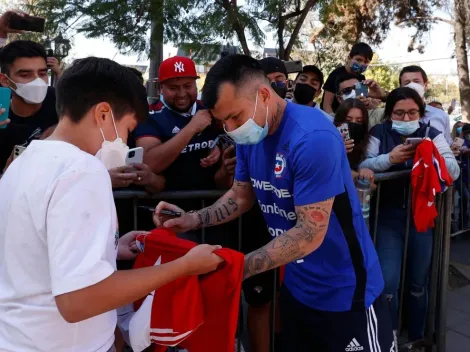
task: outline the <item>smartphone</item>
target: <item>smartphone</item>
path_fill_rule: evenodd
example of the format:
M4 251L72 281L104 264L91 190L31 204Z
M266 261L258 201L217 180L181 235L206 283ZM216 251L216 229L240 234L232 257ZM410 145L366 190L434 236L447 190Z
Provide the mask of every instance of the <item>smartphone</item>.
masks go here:
M130 149L127 154L125 163L126 165L137 164L142 164L143 162L143 153L144 151L142 147L138 147L136 148Z
M412 145L414 147L418 146L423 140L423 138L407 138L405 141L404 145Z
M358 97L362 96L363 97L367 97L368 95L368 86L361 82L359 82L355 84L355 89L356 97Z
M455 137L455 138L451 147L453 149L459 148L458 149L462 148L463 144L464 144L464 140L463 138Z
M223 149L227 149L231 146L236 144L234 140L232 138L225 134L219 136L219 139Z
M11 99L11 92L10 88L8 88L0 87L0 109L2 108L6 110L1 116L0 114L0 121L3 121L9 118L9 110ZM0 127L0 129L3 129L7 127L7 125L4 125Z
M452 98L451 105L452 109L455 109L457 101L455 98L453 100Z
M26 149L26 146L16 145L15 147L14 145L13 160L14 160L20 156Z
M301 60L297 60L293 61L283 61L286 68L288 74L302 72L303 68L303 65Z
M220 139L220 136L216 137L216 138L210 146L209 149L209 154L211 153L218 144Z
M11 29L42 33L45 29L45 20L44 18L32 16L25 14L22 16L15 13L11 13L9 17L8 22L8 27Z
M338 127L337 128L341 135L345 133L344 140L346 141L350 139L349 127L347 123L344 123Z

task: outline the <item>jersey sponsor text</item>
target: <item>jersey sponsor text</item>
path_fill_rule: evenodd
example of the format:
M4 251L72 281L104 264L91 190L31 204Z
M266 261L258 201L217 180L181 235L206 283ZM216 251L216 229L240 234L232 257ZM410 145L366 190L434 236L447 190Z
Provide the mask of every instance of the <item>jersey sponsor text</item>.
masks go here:
M273 193L279 198L288 198L292 197L292 196L287 189L278 189L269 182L267 181L262 181L251 178L252 184L253 187L261 190L274 192Z

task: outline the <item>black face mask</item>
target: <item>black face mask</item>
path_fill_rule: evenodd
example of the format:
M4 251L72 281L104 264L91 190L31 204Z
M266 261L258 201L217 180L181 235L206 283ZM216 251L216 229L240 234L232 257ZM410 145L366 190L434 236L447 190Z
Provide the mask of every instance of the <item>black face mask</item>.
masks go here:
M351 122L348 122L348 126L349 130L350 138L353 139L356 145L363 141L366 133L364 124L355 123Z
M284 99L286 97L287 91L288 90L287 87L286 83L281 81L274 81L276 82L272 82L271 85L272 89L282 98Z
M294 93L294 97L296 102L302 105L306 105L312 102L317 91L316 89L307 84L303 83L296 83Z

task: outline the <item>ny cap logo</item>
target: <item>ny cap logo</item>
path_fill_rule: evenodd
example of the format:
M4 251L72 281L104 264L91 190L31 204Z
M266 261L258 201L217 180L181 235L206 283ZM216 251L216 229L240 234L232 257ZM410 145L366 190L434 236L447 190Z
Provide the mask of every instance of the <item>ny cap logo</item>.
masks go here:
M175 62L174 66L175 70L175 72L185 72L184 65L184 63L180 61L181 62Z

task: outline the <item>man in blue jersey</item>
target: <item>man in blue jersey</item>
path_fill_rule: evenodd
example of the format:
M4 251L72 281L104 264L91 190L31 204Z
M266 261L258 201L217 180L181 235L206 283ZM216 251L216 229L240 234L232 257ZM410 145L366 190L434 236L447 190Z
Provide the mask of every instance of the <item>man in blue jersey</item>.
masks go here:
M215 119L223 121L226 131L237 143L237 164L234 184L228 192L210 207L186 213L180 217L161 222L159 213L163 209L183 211L176 206L162 202L157 207L154 219L157 225L167 227L179 232L194 228L217 225L232 220L247 211L258 200L273 239L269 244L245 256L245 278L286 264L286 271L281 296L281 311L283 351L311 350L338 352L349 351L392 352L395 347L386 303L381 295L384 285L378 258L364 221L341 136L328 119L319 110L286 102L274 92L257 61L244 55L233 55L219 60L208 73L203 90L203 102Z

